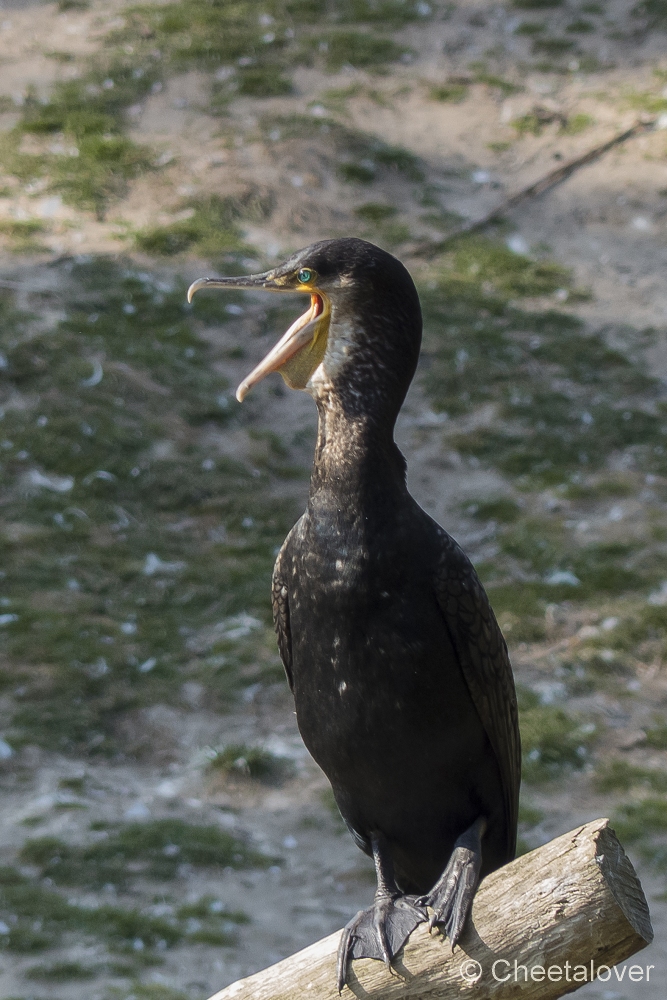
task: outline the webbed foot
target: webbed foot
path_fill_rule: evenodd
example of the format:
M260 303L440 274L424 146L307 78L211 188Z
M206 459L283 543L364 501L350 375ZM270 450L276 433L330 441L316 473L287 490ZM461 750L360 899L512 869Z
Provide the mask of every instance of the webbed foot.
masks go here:
M416 900L418 906L428 906L433 911L429 918L429 932L437 925L443 925L445 934L449 937L452 949L456 945L462 933L479 881L479 874L482 862L481 837L485 828L485 821L481 819L474 824L457 840L449 861L441 877L430 892Z
M377 894L372 906L359 912L345 927L339 944L337 960L337 984L339 994L345 986L349 960L357 958L371 958L383 961L390 971L393 959L417 925L428 918L424 908L418 905L414 896Z

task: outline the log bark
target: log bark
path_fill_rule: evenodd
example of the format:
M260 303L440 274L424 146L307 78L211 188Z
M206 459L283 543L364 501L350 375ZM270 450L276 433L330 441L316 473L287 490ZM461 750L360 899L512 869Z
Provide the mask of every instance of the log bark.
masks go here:
M344 996L385 1000L449 1000L464 997L476 1000L504 1000L508 998L552 1000L576 989L596 976L604 981L645 981L652 974L650 965L618 966L652 941L653 934L647 905L639 880L606 818L580 827L523 856L488 876L482 883L475 898L470 921L455 952L439 934L429 935L424 924L417 928L395 962L395 974L390 974L380 962L366 959L353 961ZM261 972L232 984L214 995L210 1000L338 1000L334 967L339 931Z

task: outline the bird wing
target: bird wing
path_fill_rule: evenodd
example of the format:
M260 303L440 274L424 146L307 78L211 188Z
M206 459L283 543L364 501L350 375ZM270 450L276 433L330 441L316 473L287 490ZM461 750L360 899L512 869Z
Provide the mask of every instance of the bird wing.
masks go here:
M517 703L512 670L506 645L485 591L472 565L458 544L441 528L441 551L436 574L436 588L437 598L473 701L498 762L502 780L508 829L508 849L514 856L521 766L521 754Z
M289 556L287 549L290 536L289 534L278 555L274 568L272 580L272 602L274 625L277 637L279 651L290 688L294 692L292 668L292 654L289 607L286 566Z

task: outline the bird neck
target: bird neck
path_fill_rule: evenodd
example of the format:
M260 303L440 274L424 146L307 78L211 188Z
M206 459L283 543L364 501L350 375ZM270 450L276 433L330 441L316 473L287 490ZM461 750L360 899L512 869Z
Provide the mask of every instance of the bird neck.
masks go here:
M374 420L371 415L358 412L352 415L346 413L340 399L333 394L324 399L318 399L318 434L311 477L310 500L330 494L337 504L363 501L384 504L397 494L407 492L405 460L393 439L394 420Z

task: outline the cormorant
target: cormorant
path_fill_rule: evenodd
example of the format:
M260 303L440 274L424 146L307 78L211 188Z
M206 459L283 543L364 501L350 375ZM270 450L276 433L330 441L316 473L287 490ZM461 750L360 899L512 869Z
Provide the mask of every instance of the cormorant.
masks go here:
M373 957L390 964L413 929L424 920L443 927L453 947L459 939L480 878L514 858L520 775L520 748L515 690L507 649L486 594L471 563L456 542L422 510L406 489L406 463L393 439L393 427L416 368L421 342L421 311L416 288L406 268L392 255L365 241L348 237L314 243L266 273L241 278L197 279L189 289L188 298L203 287L309 293L311 305L237 389L239 402L265 375L279 370L288 386L309 392L317 404L319 423L307 509L288 536L277 557L272 584L273 611L280 653L295 701L297 721L306 746L330 780L338 807L357 845L374 859L378 884L372 907L358 913L344 928L338 955L338 988L345 986L350 958Z

